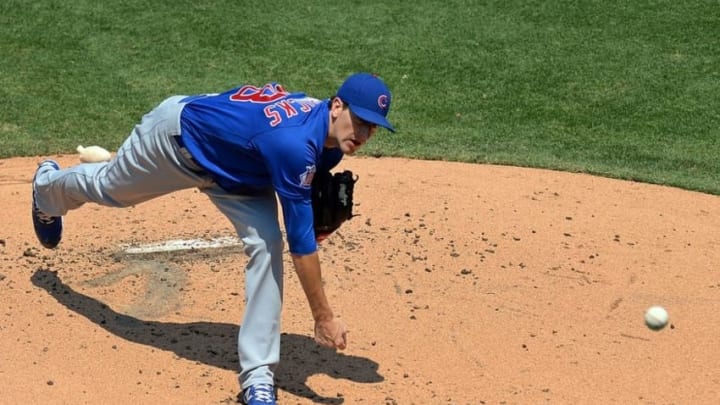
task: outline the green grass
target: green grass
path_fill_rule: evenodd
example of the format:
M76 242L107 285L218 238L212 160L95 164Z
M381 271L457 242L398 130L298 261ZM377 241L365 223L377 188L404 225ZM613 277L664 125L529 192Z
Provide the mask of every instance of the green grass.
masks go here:
M346 75L358 70L377 72L390 84L395 99L390 118L398 130L397 135L380 134L364 148L363 154L529 166L581 172L668 185L720 195L720 59L720 4L716 1L486 1L468 0L267 2L163 0L151 2L136 0L97 1L5 0L0 5L0 157L72 152L77 144L100 144L112 149L118 146L142 114L168 95L220 91L240 83L282 82L290 90L302 90L316 97L330 97Z

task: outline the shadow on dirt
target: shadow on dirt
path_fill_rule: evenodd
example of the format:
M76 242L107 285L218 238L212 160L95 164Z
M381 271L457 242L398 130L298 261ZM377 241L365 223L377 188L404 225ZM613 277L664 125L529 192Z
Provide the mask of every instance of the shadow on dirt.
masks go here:
M238 325L223 323L200 322L192 323L170 323L144 320L116 312L100 301L80 293L65 285L55 272L47 270L37 270L31 278L34 285L44 289L60 303L113 334L129 341L173 352L183 358L227 370L237 371L238 363L236 344ZM378 363L365 358L347 355L318 346L311 337L294 334L282 334L281 363L275 375L277 387L297 396L310 399L315 403L340 404L344 402L343 397L324 397L314 392L307 384L308 377L317 374L323 374L360 383L376 383L385 380L378 372Z

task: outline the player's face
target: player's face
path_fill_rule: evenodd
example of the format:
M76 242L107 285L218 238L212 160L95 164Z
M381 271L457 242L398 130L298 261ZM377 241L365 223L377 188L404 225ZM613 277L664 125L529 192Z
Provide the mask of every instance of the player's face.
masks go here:
M352 154L364 144L377 130L377 125L366 122L351 112L349 108L339 99L337 98L333 100L331 115L333 119L331 125L331 129L326 146L331 147L339 147L344 154Z
M365 141L369 140L370 137L376 133L378 125L366 121L362 119L356 115L348 108L349 113L352 121L355 134L361 136L359 137L364 137Z

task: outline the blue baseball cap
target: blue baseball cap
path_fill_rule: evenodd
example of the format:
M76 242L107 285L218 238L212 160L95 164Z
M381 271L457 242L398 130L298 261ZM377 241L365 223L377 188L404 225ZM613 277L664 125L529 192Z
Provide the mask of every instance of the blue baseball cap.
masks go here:
M367 73L356 73L347 78L338 90L337 95L340 99L348 105L351 111L361 119L368 122L385 128L392 132L396 132L394 128L389 122L386 117L389 111L391 100L391 94L387 86L380 78L375 75Z

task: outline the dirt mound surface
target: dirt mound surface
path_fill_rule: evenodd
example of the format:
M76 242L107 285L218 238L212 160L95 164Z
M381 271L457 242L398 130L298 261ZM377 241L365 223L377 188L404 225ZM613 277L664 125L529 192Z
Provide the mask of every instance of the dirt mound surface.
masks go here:
M358 173L356 217L321 245L324 278L331 305L349 326L348 348L340 353L320 348L313 342L311 314L290 261L286 258L282 361L277 377L279 404L587 404L610 403L668 404L713 403L720 397L720 322L720 198L676 189L545 170L398 159L348 158L340 166ZM0 370L1 404L207 404L232 403L238 393L236 335L242 314L245 258L228 221L196 190L187 190L124 210L87 205L66 215L65 237L57 250L44 250L35 239L30 216L31 180L38 158L0 159L0 200L4 209L0 238ZM643 324L643 312L651 305L663 305L670 314L670 325L656 333ZM76 156L58 156L61 166L77 164Z

